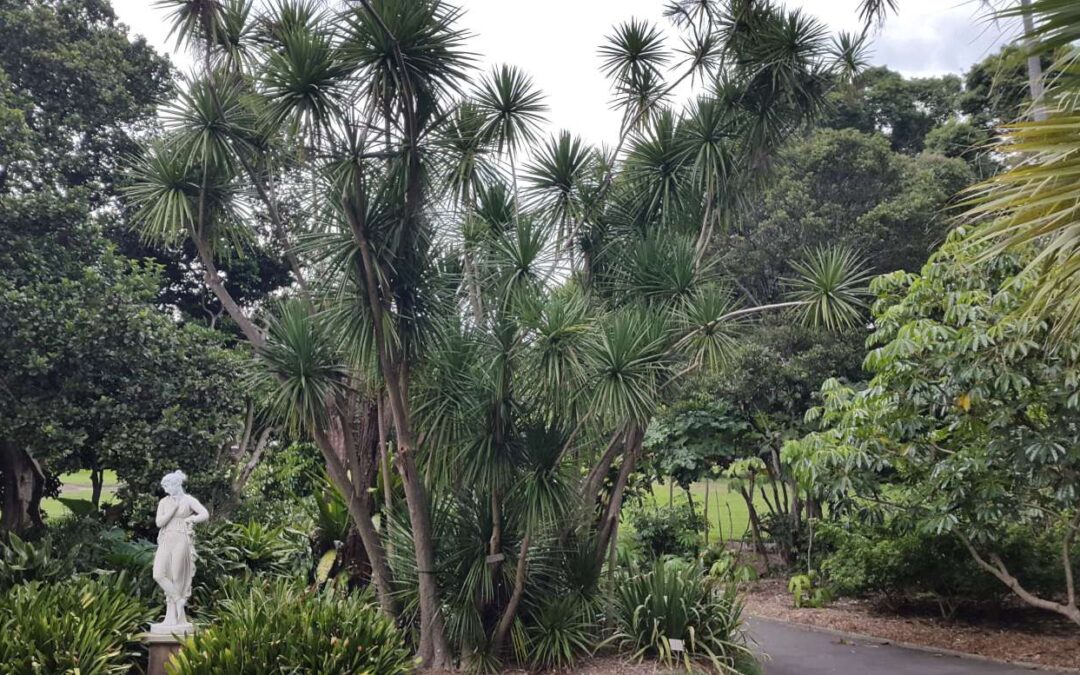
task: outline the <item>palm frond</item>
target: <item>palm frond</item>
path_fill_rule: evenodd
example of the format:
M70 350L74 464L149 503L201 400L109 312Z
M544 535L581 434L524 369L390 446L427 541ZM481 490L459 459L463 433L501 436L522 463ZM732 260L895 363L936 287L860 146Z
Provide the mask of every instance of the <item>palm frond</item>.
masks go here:
M487 118L485 135L495 146L498 152L507 151L514 154L523 144L533 142L548 109L543 93L535 88L530 77L517 67L504 64L496 67L482 77L475 95L479 108Z
M797 275L785 280L790 289L789 296L794 301L800 303L797 310L804 322L815 327L824 327L831 330L856 326L863 319L866 303L865 299L869 294L866 283L871 273L855 253L842 247L821 247L807 253L803 260L791 263Z

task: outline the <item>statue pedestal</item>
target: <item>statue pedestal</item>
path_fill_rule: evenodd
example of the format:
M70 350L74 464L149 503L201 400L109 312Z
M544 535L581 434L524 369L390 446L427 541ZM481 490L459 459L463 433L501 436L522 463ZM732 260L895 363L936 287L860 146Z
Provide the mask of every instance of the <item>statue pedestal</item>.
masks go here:
M180 649L185 637L194 632L192 624L174 625L168 626L168 633L162 624L152 624L151 632L143 634L142 638L149 650L149 661L147 675L167 675L165 666Z

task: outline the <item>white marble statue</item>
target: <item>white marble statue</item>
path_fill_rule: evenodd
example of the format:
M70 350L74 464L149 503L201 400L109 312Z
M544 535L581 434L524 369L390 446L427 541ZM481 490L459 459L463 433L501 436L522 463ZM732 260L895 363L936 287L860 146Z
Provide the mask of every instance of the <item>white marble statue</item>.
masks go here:
M183 482L187 479L184 473L178 470L164 476L161 483L166 495L158 504L155 524L159 527L158 543L153 566L153 578L165 593L167 608L163 623L151 624L151 633L178 635L185 635L194 629L187 620L185 606L190 595L195 568L196 555L192 537L194 524L206 521L209 517L207 510L198 500L183 491Z

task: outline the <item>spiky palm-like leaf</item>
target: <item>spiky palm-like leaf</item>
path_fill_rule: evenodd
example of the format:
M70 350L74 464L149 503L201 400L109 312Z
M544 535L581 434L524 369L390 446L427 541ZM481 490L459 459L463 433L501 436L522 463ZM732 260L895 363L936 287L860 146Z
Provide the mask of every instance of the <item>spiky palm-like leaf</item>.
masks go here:
M290 133L305 132L317 132L332 124L342 115L350 68L340 57L329 36L318 30L294 29L283 36L280 49L276 50L268 57L262 79L262 86L269 103L269 113L274 124L284 126Z
M437 147L443 151L441 161L445 185L455 206L474 207L478 193L484 186L494 181L495 171L488 156L489 150L485 134L486 117L478 104L470 100L459 104L439 131Z
M633 184L642 215L646 220L657 219L663 224L669 224L674 214L682 208L683 186L688 149L679 130L677 117L670 109L660 112L646 130L635 139L627 156L626 165L627 180Z
M547 216L550 222L558 224L557 236L560 241L573 236L584 213L583 192L592 170L595 154L580 138L564 131L543 146L526 169L526 177L530 184L528 190L532 198L532 204Z
M898 12L899 0L860 0L858 11L859 17L863 21L864 26L869 27L874 24L881 24L890 13Z
M789 295L792 301L798 303L797 310L803 322L813 326L833 330L855 326L863 319L868 293L866 283L871 275L867 268L855 253L842 247L821 247L807 253L804 259L791 264L797 275L785 280L790 288Z
M155 7L170 12L170 31L167 39L176 39L177 45L185 45L194 50L201 50L218 42L223 32L223 16L226 4L221 0L156 0Z
M572 464L568 462L562 451L567 437L558 430L550 427L528 427L521 433L522 457L522 469L521 474L512 491L510 497L524 527L530 528L532 532L539 532L547 528L557 528L575 508L578 487Z
M833 37L830 53L833 63L833 69L840 83L849 87L853 86L859 77L869 65L869 59L871 50L867 35L863 33L856 34L844 31Z
M618 82L648 72L658 74L670 60L670 56L665 47L662 33L659 28L639 19L632 19L617 26L614 33L606 38L606 42L598 49L602 63L601 69L604 75Z
M346 15L343 50L347 61L354 64L371 100L377 103L393 100L406 90L417 96L433 97L444 92L458 92L474 58L463 46L468 34L457 26L463 11L440 0L372 0L370 4L378 19L359 3Z
M691 366L717 371L727 364L738 345L738 333L741 327L739 318L730 315L737 310L737 303L730 289L717 285L710 285L702 288L686 299L677 311L679 330L683 334L676 346L690 357Z
M644 426L655 411L661 375L667 365L669 340L669 325L663 314L653 311L626 309L613 314L601 323L599 330L586 351L587 362L590 373L591 409L600 418L612 424L630 419Z
M626 298L655 303L665 306L671 306L690 296L700 284L712 275L712 267L707 263L701 267L697 264L693 244L685 237L666 232L649 237L632 244L627 252L625 261L626 275L622 290Z
M546 286L554 271L551 247L551 227L530 218L521 218L513 227L494 239L491 245L491 252L493 268L492 274L497 300L503 307L515 307L520 311L526 308L520 303L527 303Z
M125 192L130 203L137 208L134 218L145 240L163 245L176 245L196 233L213 247L227 241L238 242L251 235L242 225L236 209L234 175L226 167L219 164L203 165L190 163L189 151L166 139L150 145L131 170L132 182Z
M711 97L701 97L694 103L680 128L685 150L691 169L691 175L702 194L715 196L718 189L727 182L728 177L737 171L740 151L737 122L734 117L732 108Z
M1075 147L1080 133L1080 63L1074 46L1048 75L1049 80L1043 103L1049 117L1042 121L1015 122L1005 129L997 151L1016 160L1011 168L969 189L962 218L980 229L972 241L977 244L991 243L980 255L981 259L1033 246L1038 251L1021 276L1037 279L1037 290L1027 309L1033 316L1057 315L1055 337L1060 337L1080 323L1080 227L1080 158ZM1080 37L1080 15L1076 4L1059 0L1035 0L1030 7L1036 29L1031 36L1042 51L1066 44L1074 44ZM1019 8L1004 13L1013 17Z
M475 216L485 223L490 230L495 233L503 232L514 220L513 192L504 182L497 181L487 185L480 184L477 191L478 201Z
M534 388L527 393L536 392L553 419L569 419L570 412L577 408L578 398L584 393L586 378L584 351L592 324L589 308L582 294L573 286L553 294L548 298L532 326L534 336L529 353L533 360L529 362L530 382Z
M242 81L233 75L219 73L191 81L163 111L162 116L178 152L191 164L208 164L226 167L238 171L237 153L247 151L253 143L257 143L260 130L256 115L249 104L251 97Z
M244 61L249 61L255 57L257 27L252 18L253 0L225 0L221 14L221 27L218 40L219 46L234 69L238 69Z
M514 155L523 144L534 142L539 126L543 123L548 108L543 93L536 89L530 77L517 67L503 64L495 67L481 79L476 92L476 102L487 119L485 135L501 154L504 150Z
M317 430L326 431L328 423L328 405L343 398L348 386L348 370L343 363L332 336L326 331L304 301L292 300L281 303L269 321L266 344L259 350L258 358L254 361L249 381L253 389L267 392L267 406L271 415L281 421L294 433Z

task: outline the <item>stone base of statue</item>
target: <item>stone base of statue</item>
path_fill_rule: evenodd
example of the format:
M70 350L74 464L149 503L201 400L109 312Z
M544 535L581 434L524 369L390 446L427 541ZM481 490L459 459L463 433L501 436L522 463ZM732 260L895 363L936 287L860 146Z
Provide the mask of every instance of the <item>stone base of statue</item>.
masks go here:
M147 646L149 653L149 660L147 675L167 675L166 664L179 652L185 637L194 633L194 626L188 622L184 624L151 624L149 632L142 635L143 641Z

